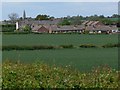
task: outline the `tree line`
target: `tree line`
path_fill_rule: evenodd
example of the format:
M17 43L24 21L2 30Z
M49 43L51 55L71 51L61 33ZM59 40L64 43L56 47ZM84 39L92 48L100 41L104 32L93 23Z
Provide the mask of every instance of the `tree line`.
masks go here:
M96 15L87 16L83 16L79 15L75 16L69 16L58 18L61 19L61 23L60 21L59 25L80 25L83 21L87 20L94 21L99 21L106 25L120 25L120 20L119 19L120 15L116 14L114 14L111 16L98 15L94 14ZM38 15L34 18L30 17L25 19L36 20L54 20L55 18L56 17L44 14L40 14ZM8 15L8 16L10 20L10 21L15 22L18 20L24 20L24 18L20 17L19 17L17 13L12 13Z

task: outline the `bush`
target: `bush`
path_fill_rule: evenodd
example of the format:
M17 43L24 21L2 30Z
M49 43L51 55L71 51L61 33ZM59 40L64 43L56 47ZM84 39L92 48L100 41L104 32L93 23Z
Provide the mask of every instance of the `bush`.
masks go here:
M82 48L93 48L98 47L92 44L84 44L79 46Z

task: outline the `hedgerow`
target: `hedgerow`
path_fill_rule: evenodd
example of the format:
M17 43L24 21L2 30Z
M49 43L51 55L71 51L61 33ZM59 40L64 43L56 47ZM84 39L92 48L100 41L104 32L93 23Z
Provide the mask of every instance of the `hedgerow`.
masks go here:
M82 44L79 46L75 46L71 44L69 45L61 45L57 46L45 45L39 45L27 46L23 46L25 45L21 46L16 45L2 46L0 49L1 50L2 48L2 51L6 50L10 51L11 50L35 50L48 49L62 49L63 48L64 49L69 48L67 49L72 48L78 48L76 47L85 48L95 48L100 47L107 48L120 47L120 46L119 42L118 44L108 44L100 46L99 46L92 44Z

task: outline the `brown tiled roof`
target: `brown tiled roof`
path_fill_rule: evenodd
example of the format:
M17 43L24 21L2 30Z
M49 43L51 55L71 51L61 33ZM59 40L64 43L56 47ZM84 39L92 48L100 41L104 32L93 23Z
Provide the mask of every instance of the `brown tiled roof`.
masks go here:
M57 26L56 30L79 30L84 29L84 26L82 25L75 25L77 26L71 25L67 25L63 26Z
M97 24L101 22L98 21L86 21L82 23L83 25L92 26Z
M86 21L81 24L85 25L90 21Z
M90 31L88 30L92 31L90 30L94 30L96 29L92 26L87 26L85 30Z
M94 23L94 21L90 21L86 24L89 26L93 23Z
M103 26L98 26L94 29L97 30L102 30L103 31L112 30L110 26L107 26L103 25L105 26L101 25Z
M97 25L95 24L99 23L99 21L95 21L90 25Z

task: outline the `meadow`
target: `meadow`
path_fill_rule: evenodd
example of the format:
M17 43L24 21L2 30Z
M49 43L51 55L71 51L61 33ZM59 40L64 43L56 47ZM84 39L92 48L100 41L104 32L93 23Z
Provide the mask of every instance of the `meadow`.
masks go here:
M103 48L99 47L101 48L72 48L64 49L42 50L17 50L7 51L3 51L3 61L8 60L20 61L26 63L32 63L36 61L42 61L51 65L57 65L61 66L67 65L71 65L71 67L75 68L81 71L87 71L91 70L91 68L101 65L106 65L106 64L116 69L118 68L118 50L115 46L115 48ZM18 46L25 45L31 46L36 45L52 45L56 46L61 45L69 45L71 44L75 46L79 46L81 44L91 44L99 46L102 45L109 44L113 44L118 43L118 35L92 35L74 34L19 34L9 35L3 34L3 46L6 45L20 45Z

